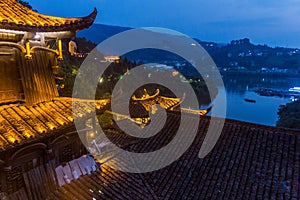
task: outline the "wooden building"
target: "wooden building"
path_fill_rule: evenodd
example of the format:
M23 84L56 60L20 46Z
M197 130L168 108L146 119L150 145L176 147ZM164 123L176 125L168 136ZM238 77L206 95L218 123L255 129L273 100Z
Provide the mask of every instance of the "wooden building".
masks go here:
M77 31L89 27L93 22L97 13L96 8L88 17L78 18L64 18L49 16L37 13L25 7L13 0L3 1L0 3L0 67L0 93L0 102L26 101L27 105L32 105L39 102L50 100L58 96L58 94L54 78L54 74L58 71L57 60L62 60L62 43L60 39L74 37Z
M54 190L59 184L57 178L54 174L56 169L62 164L77 159L86 154L86 150L80 140L74 124L76 118L90 119L92 111L95 107L95 103L74 100L70 98L59 98L55 78L58 68L58 60L62 60L62 43L60 39L74 37L77 31L91 26L97 14L96 8L89 16L78 18L63 18L44 15L31 10L14 0L0 0L0 199L46 199L50 191ZM72 113L72 107L73 102L83 109L81 113ZM103 101L97 103L96 108L102 108L107 103ZM88 130L79 130L84 133Z

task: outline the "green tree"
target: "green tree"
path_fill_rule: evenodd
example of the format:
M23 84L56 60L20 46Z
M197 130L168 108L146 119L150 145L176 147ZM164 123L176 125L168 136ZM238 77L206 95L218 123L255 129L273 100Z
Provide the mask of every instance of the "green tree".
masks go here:
M32 9L32 6L28 3L30 2L28 2L21 0L17 0L17 2L30 9Z
M279 119L277 122L277 126L280 127L295 129L300 129L300 101L296 101L296 102L289 103L284 106L281 106L278 111Z
M29 2L21 0L17 0L17 2L30 9L34 11L39 12L35 9L33 9L33 8L29 3Z

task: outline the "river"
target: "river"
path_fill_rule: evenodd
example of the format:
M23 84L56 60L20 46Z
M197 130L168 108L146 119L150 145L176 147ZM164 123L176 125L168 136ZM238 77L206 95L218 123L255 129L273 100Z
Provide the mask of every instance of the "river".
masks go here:
M277 114L279 106L291 102L291 98L283 98L272 96L261 96L252 91L255 88L259 87L276 89L281 90L287 90L292 87L296 86L300 86L300 78L289 78L278 76L272 76L261 74L255 75L237 75L223 76L227 99L227 111L226 118L239 120L242 121L272 126L276 126L276 122L278 119L278 114ZM255 100L255 103L245 101L244 98ZM213 102L216 104L217 102Z

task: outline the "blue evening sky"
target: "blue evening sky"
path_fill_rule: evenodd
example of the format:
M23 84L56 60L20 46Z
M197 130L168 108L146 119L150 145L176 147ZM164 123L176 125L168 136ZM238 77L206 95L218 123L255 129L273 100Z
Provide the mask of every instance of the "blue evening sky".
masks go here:
M82 16L88 15L95 6L99 12L95 23L132 27L162 27L172 29L202 40L228 43L232 40L246 37L250 38L253 43L266 44L272 46L295 47L300 47L300 0L126 0L74 0L70 1L66 0L51 0L47 1L35 0L27 0L31 5L41 13L65 17Z

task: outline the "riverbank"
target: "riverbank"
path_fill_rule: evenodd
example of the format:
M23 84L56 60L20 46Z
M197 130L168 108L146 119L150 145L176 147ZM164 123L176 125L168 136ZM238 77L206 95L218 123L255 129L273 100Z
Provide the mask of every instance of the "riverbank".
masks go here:
M300 74L292 73L286 73L270 72L266 72L248 71L224 71L220 70L221 75L226 76L250 76L270 78L300 78Z
M266 88L255 88L257 89L252 90L256 93L262 96L276 96L284 98L292 98L292 97L296 99L299 99L300 97L300 93L298 92L292 92L288 90L278 90Z

